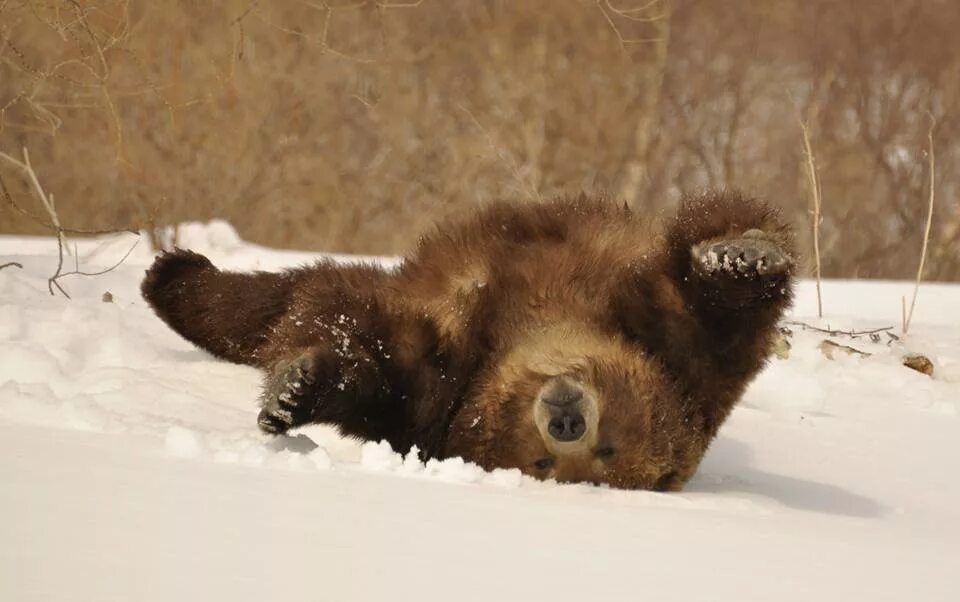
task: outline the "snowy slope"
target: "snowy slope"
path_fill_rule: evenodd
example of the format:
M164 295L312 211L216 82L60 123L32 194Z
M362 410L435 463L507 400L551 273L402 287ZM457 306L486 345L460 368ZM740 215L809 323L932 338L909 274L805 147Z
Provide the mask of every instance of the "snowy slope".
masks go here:
M622 600L957 600L960 552L960 286L924 285L909 338L896 344L832 337L874 355L827 360L816 348L825 336L794 325L790 359L774 361L749 390L684 493L657 494L535 482L514 471L485 472L455 460L424 465L376 445L341 440L322 426L303 429L298 436L270 441L255 429L258 376L253 369L220 363L181 340L153 316L137 294L140 276L153 257L144 240L120 268L96 278L68 277L62 282L74 299L48 296L45 279L57 265L53 239L0 236L0 264L16 260L24 266L0 272L0 600L381 600L385 599ZM908 283L826 282L823 295L829 318L816 321L813 286L803 282L793 320L844 329L899 325L900 296L911 292ZM271 269L308 261L313 255L269 250L241 242L227 225L185 227L180 240L225 267ZM95 270L115 263L132 241L128 236L79 243L82 269ZM934 379L901 367L899 359L906 351L923 352L937 365Z

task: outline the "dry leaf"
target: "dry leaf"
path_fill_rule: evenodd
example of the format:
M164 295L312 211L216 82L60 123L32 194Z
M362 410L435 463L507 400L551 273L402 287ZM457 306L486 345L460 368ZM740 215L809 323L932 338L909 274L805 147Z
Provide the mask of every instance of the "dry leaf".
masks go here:
M920 354L908 354L903 357L902 360L903 365L914 370L932 377L934 370L934 366L931 360L925 356Z

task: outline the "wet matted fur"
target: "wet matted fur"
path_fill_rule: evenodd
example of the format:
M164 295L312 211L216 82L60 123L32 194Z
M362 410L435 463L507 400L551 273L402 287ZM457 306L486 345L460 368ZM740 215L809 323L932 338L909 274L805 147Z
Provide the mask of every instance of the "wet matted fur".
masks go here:
M769 355L777 321L792 300L793 236L769 204L734 193L713 192L684 199L675 217L662 221L607 201L583 195L544 203L494 203L463 222L443 223L429 233L395 271L368 265L340 265L329 261L277 273L222 272L201 255L183 250L162 254L148 271L141 292L160 317L183 337L220 358L261 368L266 373L259 424L265 431L278 433L307 422L335 424L346 435L387 442L403 453L416 446L423 457L461 456L486 468L514 467L539 478L604 483L623 488L678 490L695 471L711 439ZM584 433L575 442L559 441L548 433L546 397L560 388L575 390Z

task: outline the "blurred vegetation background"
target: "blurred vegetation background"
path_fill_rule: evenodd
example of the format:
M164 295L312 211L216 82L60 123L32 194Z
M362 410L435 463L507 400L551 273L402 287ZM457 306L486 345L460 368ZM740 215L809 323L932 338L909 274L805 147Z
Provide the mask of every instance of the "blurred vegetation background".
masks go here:
M123 1L0 0L0 151L18 158L26 146L40 182L56 199L60 221L70 228L146 228L217 217L231 221L248 240L279 247L378 254L401 253L432 221L501 197L532 201L578 190L605 191L641 209L670 210L683 192L708 186L741 188L779 203L811 247L811 195L800 123L807 127L822 192L821 252L824 276L912 278L917 270L929 193L928 132L935 121L936 200L925 278L960 281L960 2L953 0L423 0ZM19 207L44 215L27 177L11 163L0 161L0 173ZM43 233L44 229L7 203L0 206L0 232Z

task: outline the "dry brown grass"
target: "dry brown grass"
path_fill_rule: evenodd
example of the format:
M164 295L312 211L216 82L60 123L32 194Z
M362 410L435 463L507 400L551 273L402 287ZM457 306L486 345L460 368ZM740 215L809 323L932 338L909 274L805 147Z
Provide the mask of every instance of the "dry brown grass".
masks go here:
M44 188L55 194L62 223L80 229L160 225L185 220L228 219L249 239L274 246L390 254L405 248L433 220L500 197L538 198L581 189L607 190L652 211L670 208L682 192L704 186L736 186L778 200L800 227L808 219L803 166L791 105L782 92L790 89L815 136L820 184L829 195L820 231L823 275L911 277L922 238L926 110L937 118L936 145L941 166L960 165L960 120L948 109L960 106L960 56L952 49L960 22L960 4L947 0L784 0L737 4L718 0L424 0L420 2L335 0L128 3L121 0L0 0L0 150L14 156L27 146ZM936 206L925 273L928 279L960 279L960 174L948 167L938 173ZM0 167L18 204L40 210L27 182L6 164ZM38 232L38 226L7 207L1 207L0 231Z

